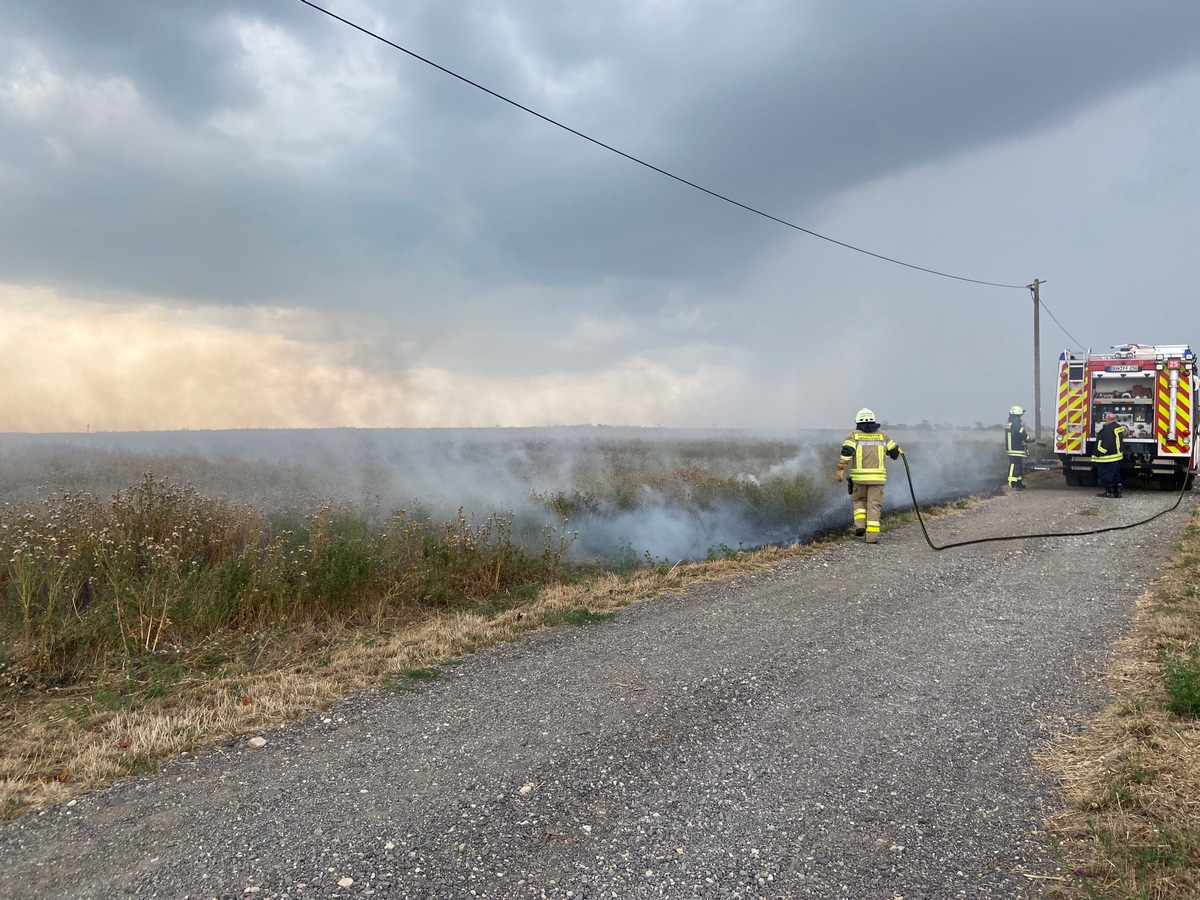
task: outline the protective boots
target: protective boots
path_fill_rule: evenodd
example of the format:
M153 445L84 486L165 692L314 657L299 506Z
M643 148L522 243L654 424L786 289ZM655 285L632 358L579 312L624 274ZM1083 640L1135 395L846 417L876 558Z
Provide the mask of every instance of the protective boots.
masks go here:
M1107 487L1104 492L1096 494L1098 497L1111 498L1120 498L1122 495L1122 485L1118 485L1113 487Z

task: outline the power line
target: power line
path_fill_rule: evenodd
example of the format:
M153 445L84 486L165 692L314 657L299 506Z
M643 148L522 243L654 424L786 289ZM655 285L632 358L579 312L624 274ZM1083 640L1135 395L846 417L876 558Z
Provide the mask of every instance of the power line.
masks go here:
M304 4L346 25L442 72L527 113L639 165L694 189L759 216L811 236L859 253L887 262L938 276L981 285L1008 288L1025 289L1027 285L998 283L955 275L895 259L824 235L785 220L748 205L651 164L538 112L383 37L308 0L299 0Z
M1084 349L1084 345L1071 335L1053 314L1039 297L1038 301L1041 307L1050 317L1063 332L1075 345L1079 349Z

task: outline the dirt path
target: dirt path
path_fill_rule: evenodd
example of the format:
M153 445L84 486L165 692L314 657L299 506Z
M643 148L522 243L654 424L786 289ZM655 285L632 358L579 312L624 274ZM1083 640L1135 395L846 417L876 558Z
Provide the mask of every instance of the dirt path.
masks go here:
M1193 502L1190 494L1179 511L1141 528L1093 536L985 544L934 554L915 526L888 532L878 547L851 542L761 575L713 583L631 608L596 626L559 628L474 656L419 690L362 693L322 717L267 733L262 749L240 741L0 828L2 898L225 897L767 897L870 898L1031 897L1057 865L1038 826L1054 804L1053 789L1030 756L1055 734L1078 726L1099 701L1095 678ZM929 525L937 543L1022 531L1076 531L1140 519L1174 502L1173 494L1130 491L1118 502L1050 481L1040 488L993 500Z

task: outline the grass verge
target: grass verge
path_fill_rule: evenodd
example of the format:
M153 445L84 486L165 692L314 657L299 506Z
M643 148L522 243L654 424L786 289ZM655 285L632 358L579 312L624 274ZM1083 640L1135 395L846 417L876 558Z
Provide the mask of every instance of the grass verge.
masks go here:
M11 536L21 527L17 569L9 574L10 594L19 601L21 585L36 584L38 602L12 605L11 645L25 647L27 663L67 661L78 674L100 646L108 648L108 663L99 677L28 683L29 667L0 659L0 818L9 819L122 777L156 770L161 761L219 742L294 721L356 691L381 685L411 690L434 678L459 657L549 626L589 626L621 607L708 580L764 571L846 539L844 528L802 546L720 552L707 561L669 565L661 561L618 571L594 571L543 583L535 590L504 590L494 567L498 558L506 570L522 561L492 520L473 528L466 523L392 531L383 559L394 560L397 536L419 549L392 563L391 593L414 571L475 574L438 604L418 604L366 593L367 605L340 617L324 613L285 628L254 614L247 628L232 631L230 618L183 647L144 626L125 631L115 626L143 619L110 615L112 629L79 636L69 656L62 653L60 621L79 630L105 601L109 582L98 586L61 564L72 557L55 549L100 546L96 553L116 553L130 541L86 542L60 522L91 526L102 511L87 504L86 515L50 517L53 528L40 539L31 519L9 522ZM294 613L296 598L309 595L313 572L332 572L322 596L342 597L341 583L356 579L364 546L370 559L381 551L342 521L335 532L326 511L308 529L318 538L285 553L270 542L244 540L245 530L228 529L206 544L199 535L187 553L172 552L187 573L204 553L219 561L239 557L217 552L236 531L237 546L284 571L275 584L261 580L242 587L243 596L262 596ZM210 527L222 517L191 492L149 482L127 497L137 501L139 523L162 518L173 525L175 507L185 508L187 521ZM123 589L150 571L154 586L189 583L184 575L163 582L163 556L144 552L159 546L140 533L134 547L142 551L141 565L109 570ZM134 605L166 637L177 632L188 606ZM925 512L929 519L968 507L973 501L960 500ZM428 576L420 588L427 595L445 581ZM430 559L447 553L454 548L454 558L430 569ZM907 521L902 514L885 519L885 530ZM223 521L239 524L248 515L239 509ZM170 503L173 516L164 516L156 499ZM321 553L343 566L320 567ZM41 560L40 569L21 562L21 558ZM69 595L51 607L50 597Z
M745 552L732 559L675 566L667 571L655 566L625 574L598 574L574 584L555 584L509 608L486 607L479 611L433 609L401 619L364 625L313 625L261 633L246 641L219 648L220 665L173 679L144 671L117 685L86 685L26 691L7 699L0 717L0 817L8 819L127 775L154 770L161 761L227 738L244 735L296 720L358 690L388 684L401 689L417 689L455 659L539 629L559 625L586 626L631 603L706 580L768 569L815 549L813 545L789 549L769 548Z
M1082 732L1064 737L1041 757L1042 764L1056 775L1065 806L1047 822L1048 833L1063 858L1067 875L1048 888L1048 895L1059 900L1170 900L1200 896L1200 541L1200 510L1195 510L1174 551L1174 562L1140 599L1132 630L1120 643L1105 678L1113 700Z

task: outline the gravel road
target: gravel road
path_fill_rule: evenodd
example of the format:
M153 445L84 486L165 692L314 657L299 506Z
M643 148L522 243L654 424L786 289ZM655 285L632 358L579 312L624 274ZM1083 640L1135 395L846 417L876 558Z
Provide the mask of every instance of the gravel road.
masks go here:
M715 582L637 605L593 627L560 627L473 656L417 690L366 691L307 721L263 733L267 745L255 750L244 738L0 828L0 898L394 897L399 898L881 898L1034 897L1058 864L1039 829L1055 802L1053 786L1031 757L1055 735L1079 727L1103 699L1097 677L1195 500L1190 494L1178 510L1145 527L1097 535L984 544L934 553L915 526L885 532L879 546L848 542L766 573ZM1135 521L1172 504L1174 493L1129 491L1117 502L1052 481L928 523L935 543L1022 532L1075 531Z

